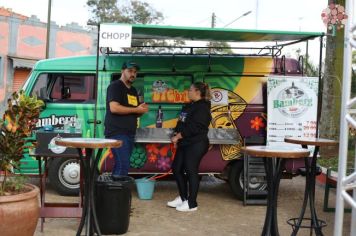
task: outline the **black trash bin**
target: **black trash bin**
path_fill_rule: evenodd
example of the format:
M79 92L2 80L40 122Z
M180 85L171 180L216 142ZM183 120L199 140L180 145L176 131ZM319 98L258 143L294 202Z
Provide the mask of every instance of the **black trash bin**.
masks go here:
M95 201L96 213L101 233L104 234L123 234L127 232L129 225L130 214L131 208L131 189L134 183L134 179L130 177L126 176L117 176L105 173L99 176L96 181L95 192Z

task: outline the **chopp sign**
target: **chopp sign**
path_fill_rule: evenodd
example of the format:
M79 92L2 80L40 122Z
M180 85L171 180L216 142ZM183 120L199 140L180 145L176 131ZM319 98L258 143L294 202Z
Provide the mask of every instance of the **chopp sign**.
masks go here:
M128 25L103 24L101 24L100 27L100 41L99 46L102 47L110 47L114 49L118 49L124 47L131 47L132 30L132 26Z

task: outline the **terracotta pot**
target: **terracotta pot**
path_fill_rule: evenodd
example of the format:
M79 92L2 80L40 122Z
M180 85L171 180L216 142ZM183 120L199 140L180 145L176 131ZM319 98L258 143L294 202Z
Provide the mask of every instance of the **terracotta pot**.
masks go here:
M30 184L26 184L26 188L29 190L28 192L15 195L7 196L0 196L0 236L12 236L16 235L27 236L33 236L34 234L39 216L39 200L38 202L39 189L35 186Z

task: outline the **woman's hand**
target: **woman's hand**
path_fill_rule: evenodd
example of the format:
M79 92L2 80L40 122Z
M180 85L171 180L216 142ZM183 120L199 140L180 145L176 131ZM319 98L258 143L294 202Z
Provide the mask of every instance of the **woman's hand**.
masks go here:
M182 139L182 137L181 133L179 133L175 134L171 139L171 141L174 145L174 148L177 148L177 146L179 139Z
M174 148L177 148L177 146L179 139L182 139L183 138L181 133L175 133L173 137L172 136L171 140L173 144Z

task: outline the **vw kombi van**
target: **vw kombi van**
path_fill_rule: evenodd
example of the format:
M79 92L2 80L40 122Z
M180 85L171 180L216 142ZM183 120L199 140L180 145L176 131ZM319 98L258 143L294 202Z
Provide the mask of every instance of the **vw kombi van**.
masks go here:
M189 102L187 92L192 82L203 81L210 85L212 92L212 100L211 145L208 152L201 161L199 172L205 174L221 175L227 179L234 194L241 200L243 195L243 177L244 167L242 155L240 151L246 137L259 137L260 144L265 143L266 131L266 82L269 75L277 74L302 75L301 61L273 55L241 55L195 54L192 49L189 53L123 53L50 59L37 62L23 88L26 94L36 95L46 102L37 125L37 130L50 126L61 130L66 123L80 121L80 135L86 137L103 137L104 128L106 89L111 82L120 78L122 62L135 61L141 67L134 85L141 97L140 99L149 105L149 112L138 119L139 132L133 153L130 160L131 164L130 174L169 173L174 153L170 144L166 142L157 142L148 135L154 130L169 134L170 129L175 127L178 114L184 104ZM68 195L78 193L79 183L79 164L75 156L74 157L52 158L49 163L49 177L51 183L59 193ZM105 150L97 167L101 172L110 171L113 165L113 157L110 150ZM21 168L24 173L37 170L37 162L32 156L25 156ZM155 128L158 108L163 112L162 128ZM249 36L262 40L265 35L257 31ZM250 183L253 188L262 189L267 186L257 183ZM216 40L221 31L215 30L211 37ZM247 35L252 32L243 32L237 31L238 35ZM142 30L142 27L134 27L132 31ZM317 36L300 34L304 37ZM240 37L240 40L251 40L255 38L245 39ZM277 38L280 34L271 34ZM289 40L287 32L284 36ZM186 32L180 31L183 36Z

